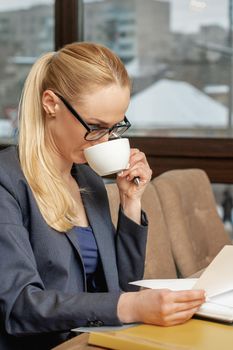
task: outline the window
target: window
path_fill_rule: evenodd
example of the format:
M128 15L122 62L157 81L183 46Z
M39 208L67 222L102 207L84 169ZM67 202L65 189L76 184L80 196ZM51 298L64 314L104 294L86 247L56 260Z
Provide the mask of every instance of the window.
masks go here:
M227 137L232 127L233 80L232 37L232 0L144 0L115 0L91 1L84 0L84 40L100 42L115 51L123 60L133 81L133 93L131 103L127 114L133 125L130 131L133 135L171 135L221 137ZM145 127L142 131L142 121Z
M50 0L24 0L23 2L10 0L0 2L0 43L1 47L0 56L0 82L0 140L1 144L15 142L17 137L16 135L17 125L17 108L19 101L22 88L26 77L31 66L37 58L44 52L54 50L54 1Z
M168 169L200 167L206 171L212 182L223 183L233 183L233 141L230 123L232 94L232 30L232 0L166 0L53 0L25 0L21 2L14 0L0 1L0 41L3 48L0 53L0 144L13 142L18 101L22 86L31 64L30 59L48 50L53 49L53 35L56 49L76 40L92 40L106 45L112 49L122 58L134 82L132 100L140 98L140 107L127 112L133 127L129 134L132 147L137 147L146 153L155 177ZM32 26L30 30L37 39L30 44L35 48L32 53L28 52L25 40L17 41L18 35L9 21L14 12L29 11L37 11L38 5L47 6L48 10L40 19L39 30ZM163 98L158 100L161 104L145 100L154 84L159 88L159 95L164 87ZM220 115L214 120L214 113L219 109L224 111L225 125L218 127L214 126ZM217 104L218 108L208 109L201 107L195 101L203 101L200 97ZM137 122L139 118L145 123L144 131L138 127ZM162 113L160 108L167 108L169 113L167 120ZM160 83L168 83L174 87L169 94L165 84ZM23 24L17 27L20 33L27 26ZM185 121L187 125L179 125L178 120ZM196 99L190 101L190 91ZM196 36L194 47L191 40ZM195 60L198 52L199 61ZM192 120L193 115L199 119ZM56 27L54 31L54 15ZM210 123L205 124L208 117Z

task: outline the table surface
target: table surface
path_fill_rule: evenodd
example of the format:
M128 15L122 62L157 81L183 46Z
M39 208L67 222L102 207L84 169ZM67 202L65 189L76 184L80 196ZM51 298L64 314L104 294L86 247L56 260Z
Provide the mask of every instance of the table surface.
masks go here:
M221 323L198 319L192 319L184 324L170 327L164 327L145 325L141 325L126 329L120 332L127 334L127 333L136 338L138 337L138 341L140 344L140 339L152 339L155 343L160 344L159 348L155 345L152 349L164 349L175 350L179 349L198 350L233 350L233 326L230 324L223 324ZM89 333L84 333L54 348L54 350L90 350L105 349L97 346L88 345Z
M71 339L52 349L55 350L93 350L102 349L99 347L88 345L88 341L89 335L88 333L84 333Z

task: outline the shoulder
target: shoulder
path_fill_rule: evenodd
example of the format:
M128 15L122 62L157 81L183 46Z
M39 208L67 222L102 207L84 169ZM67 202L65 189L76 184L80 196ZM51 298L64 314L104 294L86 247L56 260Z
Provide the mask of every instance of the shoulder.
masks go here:
M18 152L17 147L15 144L13 147L13 145L2 149L0 152L0 159L2 160L9 161L9 162L13 160L18 159Z
M0 176L6 175L11 177L16 175L22 177L23 175L20 165L17 146L10 146L0 151L0 165L1 163L0 172Z
M18 151L17 146L10 146L0 151L0 183L1 187L2 187L6 189L13 194L17 193L17 188L19 184L26 184L26 180L21 169L21 168L18 155Z

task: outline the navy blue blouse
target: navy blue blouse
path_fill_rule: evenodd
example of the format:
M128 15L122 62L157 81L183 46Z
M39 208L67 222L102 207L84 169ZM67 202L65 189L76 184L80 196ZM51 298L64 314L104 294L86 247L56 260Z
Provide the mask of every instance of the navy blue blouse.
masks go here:
M77 234L78 243L80 248L80 251L84 265L86 275L87 283L87 291L90 292L94 292L98 290L97 286L96 273L98 267L99 261L98 249L92 228L88 226L89 227L78 227L80 226L74 228Z

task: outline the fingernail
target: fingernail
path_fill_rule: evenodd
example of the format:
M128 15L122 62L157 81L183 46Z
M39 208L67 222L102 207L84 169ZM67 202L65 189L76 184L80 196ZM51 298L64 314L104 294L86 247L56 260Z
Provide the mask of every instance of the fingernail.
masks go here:
M121 176L123 175L123 171L120 172L116 175Z
M128 163L126 167L126 170L130 168L130 163Z

